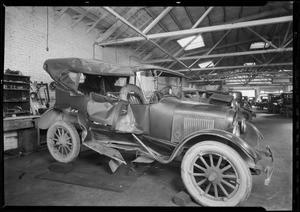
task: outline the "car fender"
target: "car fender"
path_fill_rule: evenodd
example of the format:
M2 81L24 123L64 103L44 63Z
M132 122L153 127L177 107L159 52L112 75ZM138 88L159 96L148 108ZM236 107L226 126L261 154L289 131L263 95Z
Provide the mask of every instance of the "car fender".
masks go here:
M77 117L76 117L69 115L61 110L60 109L50 108L40 117L37 124L39 129L48 129L52 124L58 120L63 120L67 122L76 123L77 123Z
M217 129L206 129L208 130L203 130L195 132L182 139L180 143L179 148L183 147L185 145L189 145L197 143L206 140L212 140L224 143L234 148L247 162L251 161L252 162L257 159L257 156L253 149L248 145L245 141L229 132ZM231 143L229 143L225 142L227 141Z

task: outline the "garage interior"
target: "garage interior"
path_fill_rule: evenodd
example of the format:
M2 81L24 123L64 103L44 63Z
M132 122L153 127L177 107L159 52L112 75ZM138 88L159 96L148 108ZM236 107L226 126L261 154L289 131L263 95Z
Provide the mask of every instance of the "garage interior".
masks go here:
M107 164L108 158L82 145L78 158L70 164L58 164L48 151L47 144L47 130L38 129L38 120L47 110L55 105L55 84L43 67L45 60L53 58L83 58L126 66L153 65L168 69L184 74L183 89L206 91L239 91L247 97L256 116L251 122L263 135L273 152L275 168L269 186L264 186L265 175L254 175L251 194L243 206L250 207L262 207L268 210L293 210L293 124L294 114L289 115L270 109L267 102L271 102L271 96L293 93L293 80L294 10L298 7L297 2L287 1L268 1L265 5L253 6L132 6L72 6L68 7L20 6L4 5L4 51L3 96L3 124L4 206L188 206L196 207L201 206L189 196L181 179L180 171L181 167L179 159L167 164L157 162L136 164L131 162L135 159L135 155L122 153L127 164L122 166L113 174ZM184 192L185 196L181 197L179 192ZM179 203L173 199L180 198Z

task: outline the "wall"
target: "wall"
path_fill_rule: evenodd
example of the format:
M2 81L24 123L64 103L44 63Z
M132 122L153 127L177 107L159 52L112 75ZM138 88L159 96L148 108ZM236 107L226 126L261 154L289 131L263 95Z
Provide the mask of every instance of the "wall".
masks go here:
M93 59L93 44L97 37L96 31L86 33L85 23L80 22L72 28L71 25L72 21L71 16L65 14L58 19L53 7L48 8L49 25L48 42L49 51L46 50L47 44L47 7L5 7L5 46L4 69L19 70L25 75L31 76L31 81L46 82L48 83L52 81L48 74L43 70L43 64L46 59L50 58L73 57L77 57ZM133 64L137 64L137 61L129 61L128 55L128 50L111 48L103 48L99 46L95 46L95 58L98 59L125 65Z

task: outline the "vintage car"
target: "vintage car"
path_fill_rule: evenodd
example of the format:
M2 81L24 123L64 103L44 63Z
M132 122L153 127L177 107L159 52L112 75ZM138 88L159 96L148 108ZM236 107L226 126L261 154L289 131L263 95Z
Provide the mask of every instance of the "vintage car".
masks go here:
M62 163L71 163L79 154L81 145L85 145L91 149L110 158L109 165L113 173L122 164L127 164L121 153L125 151L134 153L137 157L133 162L149 163L155 161L166 164L172 162L175 158L181 160L181 176L186 189L195 201L204 206L233 206L242 205L250 195L252 187L252 175L258 175L263 172L266 174L264 183L268 186L274 169L272 152L258 129L243 119L238 121L236 111L218 105L200 104L196 102L182 100L172 96L163 98L159 101L149 104L143 96L143 92L134 82L134 73L145 70L161 71L160 67L148 66L125 67L94 60L90 60L75 58L64 58L62 59L49 59L44 62L44 68L56 83L56 104L40 117L38 124L39 129L47 129L47 144L49 151L53 158Z
M277 94L268 94L268 113L272 113L275 114L279 113L279 104L282 102L280 93L275 93Z
M283 92L285 93L281 93L281 101L279 103L279 113L282 115L284 115L289 118L290 117L293 115L293 93L291 92Z
M258 109L263 110L264 108L268 108L268 103L269 101L268 96L261 96L260 99L260 101L255 102L255 105Z

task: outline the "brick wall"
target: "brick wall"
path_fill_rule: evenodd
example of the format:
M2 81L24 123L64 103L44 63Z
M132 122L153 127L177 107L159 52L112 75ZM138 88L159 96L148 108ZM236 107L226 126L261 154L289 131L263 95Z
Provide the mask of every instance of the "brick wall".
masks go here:
M85 23L79 22L75 27L71 28L72 18L66 13L58 19L53 7L48 7L49 19L49 24L48 43L49 51L46 51L47 43L47 7L5 7L5 48L4 69L19 70L25 75L31 76L31 81L46 82L48 83L52 81L48 74L43 69L43 64L46 59L51 58L72 57L93 58L93 44L97 37L96 32L86 33ZM95 53L95 58L126 65L138 63L135 61L130 61L128 57L128 51L124 49L104 48L96 46Z

